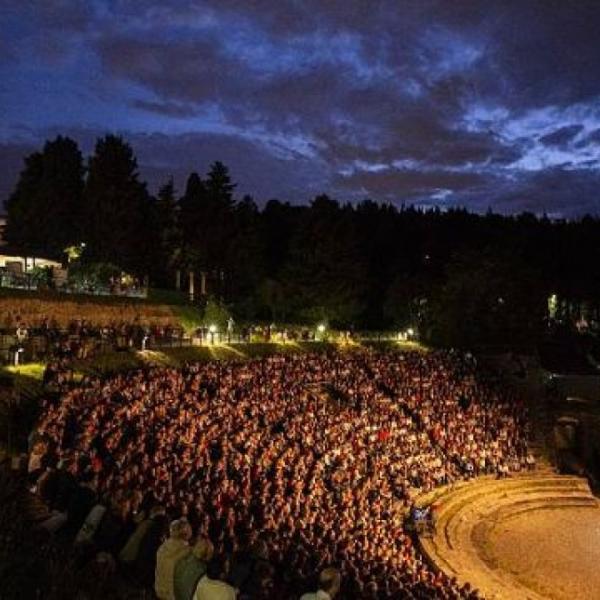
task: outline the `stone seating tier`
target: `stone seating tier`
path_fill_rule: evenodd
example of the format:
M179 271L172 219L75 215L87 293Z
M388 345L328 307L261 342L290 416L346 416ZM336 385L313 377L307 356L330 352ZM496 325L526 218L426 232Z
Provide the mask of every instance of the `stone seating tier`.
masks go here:
M460 583L468 582L479 590L487 600L519 599L542 600L542 596L520 583L512 574L497 568L493 555L486 550L486 544L495 528L529 512L552 509L599 509L598 500L593 496L586 479L557 475L547 470L524 474L502 480L485 478L444 488L418 498L419 505L434 503L436 507L436 530L432 536L421 536L419 542L424 555L437 568L458 579Z

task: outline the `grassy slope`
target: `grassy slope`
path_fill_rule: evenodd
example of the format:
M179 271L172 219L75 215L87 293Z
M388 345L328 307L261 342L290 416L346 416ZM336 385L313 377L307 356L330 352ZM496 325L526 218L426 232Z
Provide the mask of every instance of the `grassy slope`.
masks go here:
M314 352L322 352L330 350L350 351L361 346L357 345L342 346L326 342L297 342L284 344L276 343L262 343L204 346L189 346L178 348L165 348L160 350L134 351L114 351L101 354L91 361L76 361L73 365L76 377L88 374L107 374L154 365L178 367L190 361L227 360L244 360L258 358L276 354L288 354ZM41 363L31 363L17 367L4 367L0 369L0 374L14 379L17 388L31 394L35 393L40 384L45 365ZM368 346L384 349L423 350L423 347L413 343L401 344L390 342L372 342Z

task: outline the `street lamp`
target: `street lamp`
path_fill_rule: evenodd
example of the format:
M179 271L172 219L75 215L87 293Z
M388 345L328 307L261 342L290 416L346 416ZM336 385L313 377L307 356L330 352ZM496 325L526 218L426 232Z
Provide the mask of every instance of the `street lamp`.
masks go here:
M209 327L209 332L211 336L211 344L214 344L215 336L218 330L217 326L215 324L211 324Z
M317 340L322 340L326 331L326 325L323 323L319 323L316 328L317 334L315 338Z

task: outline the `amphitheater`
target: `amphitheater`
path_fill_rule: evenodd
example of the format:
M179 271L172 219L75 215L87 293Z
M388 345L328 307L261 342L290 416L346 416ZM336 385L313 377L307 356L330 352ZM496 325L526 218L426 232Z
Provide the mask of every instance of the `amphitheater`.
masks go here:
M435 504L436 525L434 534L421 535L419 541L424 554L434 566L463 583L468 582L488 600L519 599L527 600L558 599L598 600L600 594L600 508L585 479L557 474L548 466L536 471L501 480L485 478L435 491L420 498L419 504Z

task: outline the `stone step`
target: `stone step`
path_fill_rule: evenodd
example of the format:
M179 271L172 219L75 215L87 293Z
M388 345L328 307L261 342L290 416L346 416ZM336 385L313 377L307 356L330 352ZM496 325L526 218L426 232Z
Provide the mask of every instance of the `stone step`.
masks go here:
M506 517L512 510L516 511L525 508L533 510L543 507L556 507L556 505L573 506L597 507L597 501L592 497L578 493L564 494L557 493L545 494L538 494L532 493L502 498L490 498L485 503L477 502L465 505L458 511L437 520L438 531L443 531L443 536L447 546L450 550L455 549L458 533L465 522L472 522L476 520L495 520L501 514ZM500 509L506 512L499 513Z
M509 573L499 572L494 568L495 557L487 553L484 542L495 528L529 512L567 508L597 510L600 502L592 495L586 479L568 476L541 476L524 476L507 480L487 480L468 483L447 491L438 499L439 507L435 534L430 538L421 536L419 543L424 554L434 566L452 576L456 576L461 583L469 582L476 587L483 588L484 596L489 599L518 598L533 600L542 600L540 596L512 578Z
M488 522L490 527L496 524L499 520L508 519L511 515L515 515L542 509L554 509L562 507L573 507L598 508L598 504L596 499L587 495L574 494L568 495L541 495L529 494L506 499L502 502L489 502L484 505L479 504L468 507L461 513L457 513L444 522L438 521L438 527L444 527L444 537L447 541L450 548L454 548L456 539L460 534L461 527L467 522L476 519L483 522Z
M488 493L493 493L497 488L505 491L509 489L528 488L539 486L548 487L555 484L561 487L574 487L590 491L586 480L580 477L561 475L556 474L552 468L547 467L537 471L514 475L508 479L499 479L493 476L484 476L471 481L463 481L436 489L419 495L414 500L419 505L427 505L433 503L439 504L442 508L452 499L457 497L457 493L480 493L485 488Z
M530 480L501 480L494 482L477 483L448 492L443 496L438 497L433 500L437 507L437 515L440 520L444 514L458 510L462 506L476 501L482 497L492 498L502 494L513 494L523 491L530 493L538 492L547 493L554 493L570 491L577 492L587 495L591 495L588 482L580 478L565 478L547 477L542 479Z
M437 554L437 562L442 568L451 569L451 573L458 575L459 579L476 583L484 575L488 583L499 589L507 588L507 584L521 590L517 593L511 592L503 596L500 591L498 597L512 598L517 597L538 598L538 596L529 590L523 590L518 582L506 582L507 575L494 570L494 558L482 551L483 543L479 548L474 544L478 535L483 541L495 526L528 512L551 509L574 508L597 509L597 503L591 498L552 497L538 500L534 502L526 501L519 505L512 505L506 506L497 513L493 513L478 521L461 521L453 532L453 546L456 550L450 550L443 545L436 544L432 547ZM497 597L489 595L485 597Z
M531 498L536 496L543 497L549 497L559 495L571 495L579 497L592 497L589 487L582 485L553 485L549 484L542 486L538 485L526 486L526 485L489 489L486 485L481 488L458 493L452 497L437 503L437 521L450 517L454 514L461 511L465 506L478 504L484 506L489 503L495 504L515 501L522 495Z

